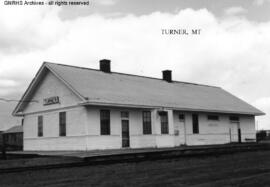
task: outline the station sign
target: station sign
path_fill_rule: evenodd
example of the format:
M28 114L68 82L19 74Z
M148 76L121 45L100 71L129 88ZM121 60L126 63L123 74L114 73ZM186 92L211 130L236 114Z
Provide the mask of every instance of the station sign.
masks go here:
M43 99L43 103L44 107L46 105L56 104L60 103L59 97L58 96L55 96L51 97Z

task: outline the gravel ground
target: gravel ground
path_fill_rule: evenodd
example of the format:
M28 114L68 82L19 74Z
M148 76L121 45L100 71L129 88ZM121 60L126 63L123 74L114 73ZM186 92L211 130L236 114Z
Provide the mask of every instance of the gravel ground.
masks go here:
M237 153L228 155L195 157L185 157L174 159L168 159L151 161L147 161L135 163L127 163L90 166L68 168L33 171L28 171L16 173L12 173L0 174L0 186L60 186L147 186L208 186L269 186L270 182L270 151L258 151L254 152Z

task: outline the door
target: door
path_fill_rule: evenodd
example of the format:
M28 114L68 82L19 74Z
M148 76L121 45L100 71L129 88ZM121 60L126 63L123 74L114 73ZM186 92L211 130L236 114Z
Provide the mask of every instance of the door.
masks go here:
M184 140L185 136L184 138L184 122L180 121L181 122L176 122L175 125L174 132L175 142L175 146L180 146L180 145L185 143Z
M174 129L175 145L176 146L181 146L179 145L187 143L185 141L185 115L181 113L178 116L178 120L176 120L174 124L175 124Z
M230 136L231 142L238 142L238 135L239 137L238 131L239 123L237 122L231 122L230 125Z
M122 120L122 147L129 147L130 145L129 129L129 120Z

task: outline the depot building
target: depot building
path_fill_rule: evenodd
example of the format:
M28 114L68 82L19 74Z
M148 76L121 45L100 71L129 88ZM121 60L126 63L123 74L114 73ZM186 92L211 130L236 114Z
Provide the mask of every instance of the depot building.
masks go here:
M22 101L14 108L13 115L23 117L23 136L24 150L84 150L155 147L174 147L184 145L223 144L233 142L255 141L255 116L265 114L219 87L183 82L172 80L172 73L169 69L162 72L162 79L112 72L110 61L105 59L100 61L100 69L94 69L44 62L22 97Z

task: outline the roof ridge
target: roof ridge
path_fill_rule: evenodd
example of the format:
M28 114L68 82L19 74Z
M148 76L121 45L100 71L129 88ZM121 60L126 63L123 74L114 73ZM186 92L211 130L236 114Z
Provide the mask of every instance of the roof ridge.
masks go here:
M100 70L92 68L78 66L66 64L57 63L44 61L44 63L50 64L54 64L57 65L70 67L75 68L83 69L87 70L91 70L100 72ZM133 74L123 73L119 72L115 72L111 71L110 73L123 75L139 77L144 78L159 80L163 80L160 78L158 78L146 76ZM221 87L209 85L196 83L191 82L179 81L173 80L172 83L190 84L192 85L201 86L217 88L221 88Z

